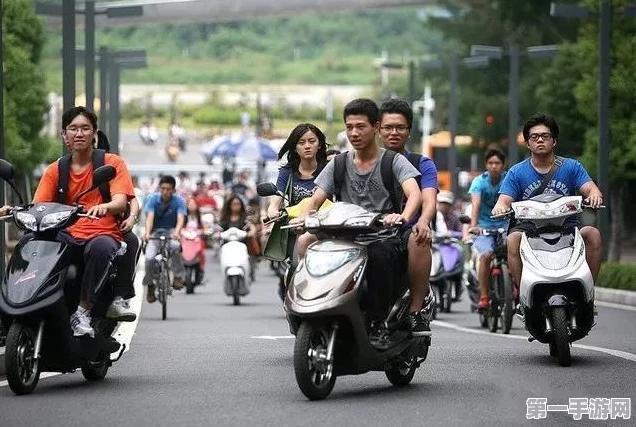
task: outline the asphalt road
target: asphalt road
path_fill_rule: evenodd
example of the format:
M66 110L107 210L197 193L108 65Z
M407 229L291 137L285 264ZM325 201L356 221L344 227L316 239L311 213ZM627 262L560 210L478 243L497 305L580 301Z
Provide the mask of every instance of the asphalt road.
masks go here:
M320 425L349 426L422 425L435 426L515 425L581 426L600 423L586 418L576 421L566 413L549 412L544 420L526 420L526 398L547 398L547 404L567 405L570 397L636 398L636 340L634 336L635 311L601 307L597 325L589 336L578 343L598 349L574 347L572 367L560 368L548 354L547 346L525 340L526 335L516 322L511 337L485 332L478 327L477 315L469 313L466 301L455 305L452 313L441 315L433 326L433 342L428 359L417 372L412 384L400 389L392 387L382 372L338 378L330 398L320 402L308 402L296 386L292 362L293 344L276 291L276 279L266 263L261 264L251 292L238 307L222 292L218 264L208 258L207 283L192 296L179 292L169 301L168 320L160 321L160 305L143 302L141 316L130 351L111 368L104 382L87 383L79 372L43 378L32 396L15 397L0 377L0 425L4 427L21 426L201 426L316 426ZM630 421L612 421L610 425L633 425L633 415Z

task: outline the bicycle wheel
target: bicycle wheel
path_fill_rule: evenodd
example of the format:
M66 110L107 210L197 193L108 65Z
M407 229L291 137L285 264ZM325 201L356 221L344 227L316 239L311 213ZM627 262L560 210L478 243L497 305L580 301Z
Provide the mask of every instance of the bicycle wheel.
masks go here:
M170 284L168 272L165 268L163 268L160 276L159 289L159 299L161 303L162 311L162 320L165 320L167 317L167 299L169 292Z

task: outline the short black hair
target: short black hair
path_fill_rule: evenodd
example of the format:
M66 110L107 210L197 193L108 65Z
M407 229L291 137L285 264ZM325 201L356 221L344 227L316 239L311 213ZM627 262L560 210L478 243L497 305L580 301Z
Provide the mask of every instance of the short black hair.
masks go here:
M163 184L169 184L174 188L176 188L176 182L175 178L171 175L162 175L159 181L159 186L161 186Z
M380 120L380 116L379 109L377 105L373 100L366 98L359 98L351 101L344 107L343 114L343 119L345 122L347 117L351 115L362 115L366 116L371 124L374 125Z
M522 130L524 139L527 142L529 138L530 129L535 126L539 125L543 125L549 128L553 138L556 141L559 135L559 127L556 121L552 116L541 113L536 113L529 118L525 123Z
M413 117L413 112L407 101L399 99L392 99L383 103L380 108L380 119L386 114L400 114L404 116L407 122L409 129L412 127Z
M505 154L500 150L496 148L492 148L486 151L484 160L487 162L490 158L494 156L498 157L501 162L505 164Z
M97 117L94 113L83 106L76 106L70 108L63 113L62 118L62 129L66 129L70 124L77 116L82 115L86 117L91 123L94 129L97 129Z

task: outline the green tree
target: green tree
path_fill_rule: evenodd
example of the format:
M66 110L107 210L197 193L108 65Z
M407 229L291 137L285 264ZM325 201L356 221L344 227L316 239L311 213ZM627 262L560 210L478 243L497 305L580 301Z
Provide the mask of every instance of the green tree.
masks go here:
M30 171L47 156L49 144L39 135L44 123L44 115L48 109L43 72L39 66L41 50L44 42L41 22L36 16L32 2L28 0L14 0L4 3L3 15L4 85L4 133L6 148L6 157L21 171Z

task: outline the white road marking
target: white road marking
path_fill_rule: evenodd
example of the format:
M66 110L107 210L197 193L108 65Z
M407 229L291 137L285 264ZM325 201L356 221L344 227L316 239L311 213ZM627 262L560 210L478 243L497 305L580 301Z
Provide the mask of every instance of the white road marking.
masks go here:
M434 320L432 323L435 325L464 332L476 334L486 335L494 337L523 340L527 341L527 337L516 335L497 334L486 331L467 328L446 322ZM624 359L636 362L636 354L602 347L579 344L574 343L572 346L578 348L600 352Z
M44 372L40 374L40 379L42 379L55 376L62 375L61 373L51 372ZM4 381L0 381L0 387L7 386L8 386L8 381L6 380Z
M278 336L274 336L264 335L262 336L251 336L251 338L256 339L270 340L287 339L293 339L296 337L292 335Z
M609 302L600 301L596 300L595 303L597 306L601 306L606 307L618 309L632 311L636 311L636 306L632 306L628 305Z

